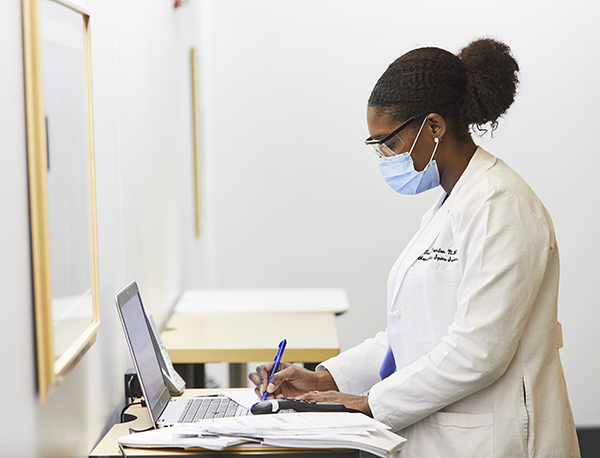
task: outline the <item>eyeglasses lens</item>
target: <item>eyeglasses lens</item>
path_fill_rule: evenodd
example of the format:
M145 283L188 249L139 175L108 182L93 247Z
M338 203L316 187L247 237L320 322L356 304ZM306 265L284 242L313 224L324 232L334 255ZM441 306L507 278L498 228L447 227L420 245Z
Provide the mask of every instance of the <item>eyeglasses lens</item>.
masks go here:
M390 157L395 156L401 154L404 148L404 144L402 140L399 135L395 135L384 143L378 143L370 145L380 157Z

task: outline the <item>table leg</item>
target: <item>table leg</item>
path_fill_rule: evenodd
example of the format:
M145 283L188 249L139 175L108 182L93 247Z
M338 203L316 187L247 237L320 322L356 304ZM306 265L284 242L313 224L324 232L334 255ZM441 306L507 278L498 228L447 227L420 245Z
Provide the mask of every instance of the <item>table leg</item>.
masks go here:
M229 363L229 378L230 388L246 388L247 384L246 363Z
M205 369L204 364L200 363L194 364L174 364L174 368L181 376L185 380L186 384L186 388L205 388Z

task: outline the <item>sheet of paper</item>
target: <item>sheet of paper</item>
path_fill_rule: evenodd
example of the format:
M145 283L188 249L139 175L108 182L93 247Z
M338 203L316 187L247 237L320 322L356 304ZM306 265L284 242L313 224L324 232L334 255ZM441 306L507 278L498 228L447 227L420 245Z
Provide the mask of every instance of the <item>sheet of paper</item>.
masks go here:
M226 394L228 397L244 407L249 409L252 405L261 400L256 394L252 388L247 390L236 390L228 391Z
M229 447L243 443L248 441L238 438L226 437L215 435L201 435L199 431L195 431L180 424L177 428L168 428L156 429L127 435L118 438L117 442L122 445L130 447L145 448L159 448L166 447L189 448L197 447L212 450L223 450Z

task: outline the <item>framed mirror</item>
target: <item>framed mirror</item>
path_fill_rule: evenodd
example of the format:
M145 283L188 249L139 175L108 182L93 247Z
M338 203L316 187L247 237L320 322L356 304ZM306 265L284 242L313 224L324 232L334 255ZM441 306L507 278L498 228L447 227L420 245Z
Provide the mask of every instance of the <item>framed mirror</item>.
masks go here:
M77 362L94 342L100 325L93 124L90 41L90 16L88 11L77 3L65 0L23 0L23 15L27 135L29 178L32 264L38 374L40 401L45 402L53 387Z

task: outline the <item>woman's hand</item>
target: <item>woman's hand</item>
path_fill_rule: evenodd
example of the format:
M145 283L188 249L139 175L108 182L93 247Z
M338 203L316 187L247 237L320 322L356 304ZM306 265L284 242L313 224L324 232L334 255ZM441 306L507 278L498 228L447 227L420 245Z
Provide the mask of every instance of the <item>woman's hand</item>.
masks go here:
M312 401L338 403L345 405L347 408L351 408L362 412L369 416L373 417L368 401L368 396L361 396L348 394L337 391L313 391L297 397L300 399L304 399Z
M256 367L256 372L249 373L249 378L256 386L255 390L258 396L262 398L262 395L265 390L269 393L268 399L287 397L297 397L312 391L334 390L338 389L330 373L326 370L316 372L308 370L298 366L285 363L280 363L278 370L273 376L267 387L267 381L273 366L273 362Z

